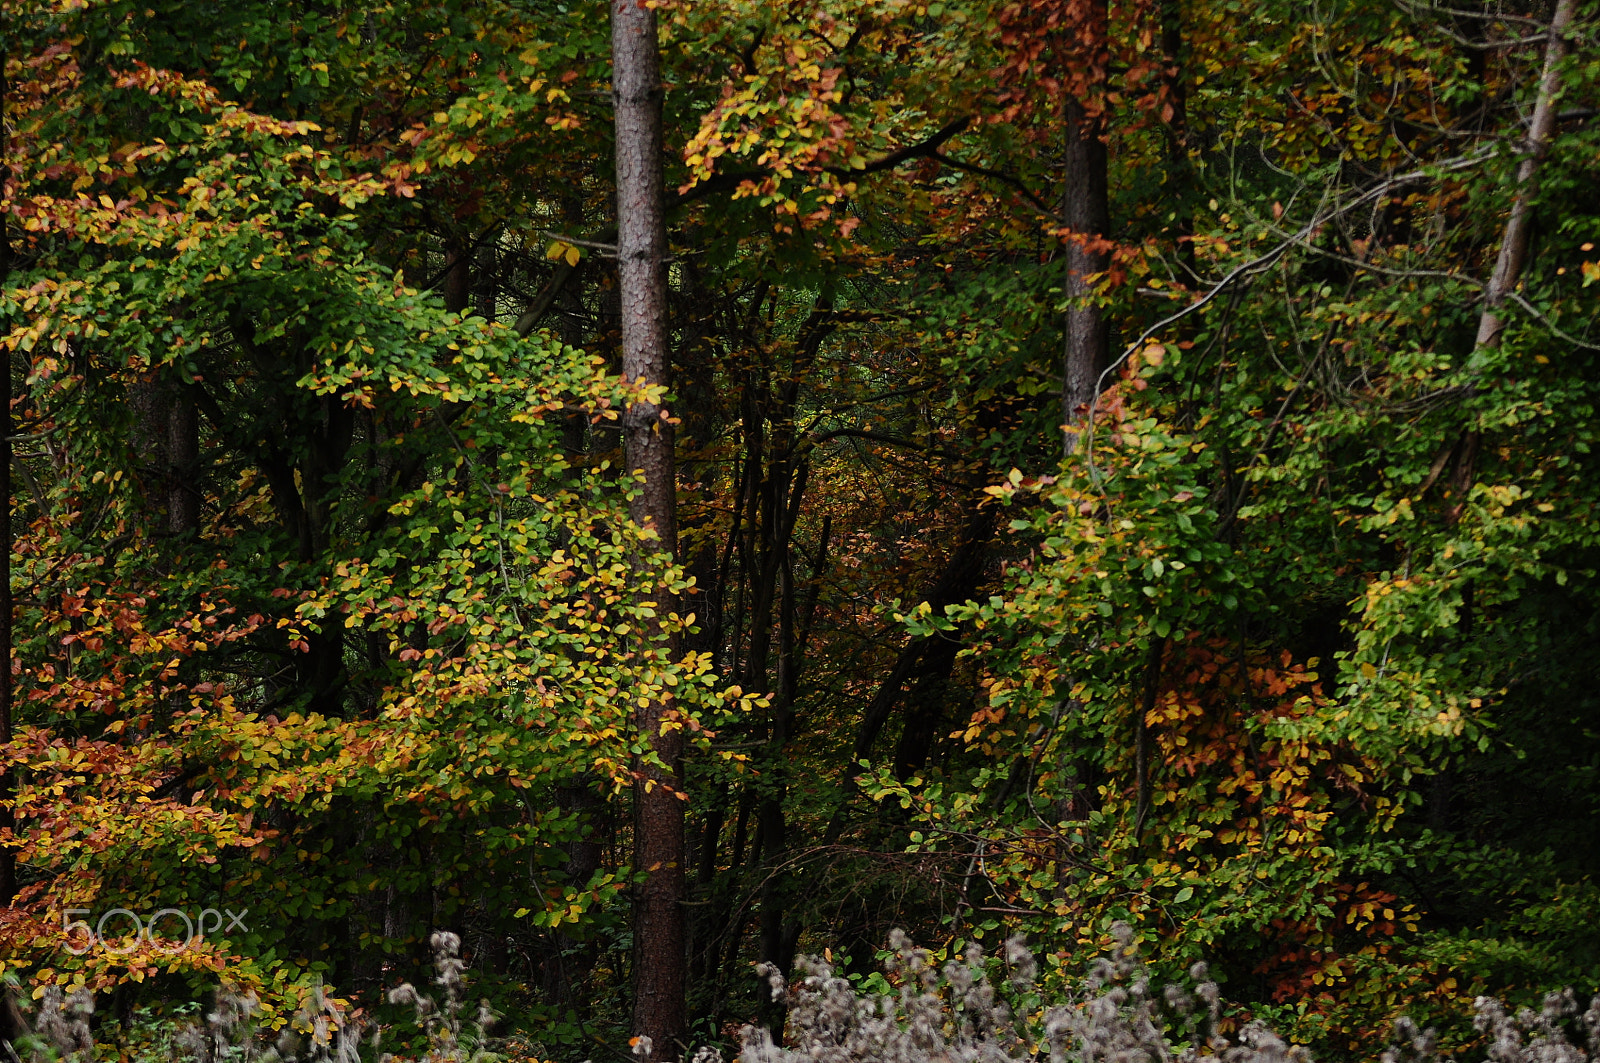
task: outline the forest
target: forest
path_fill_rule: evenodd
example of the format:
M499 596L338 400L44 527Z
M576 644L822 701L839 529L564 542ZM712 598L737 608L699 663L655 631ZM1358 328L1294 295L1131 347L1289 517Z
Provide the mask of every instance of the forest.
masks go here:
M16 1061L329 1060L663 1063L743 1052L743 1063L1302 1061L1484 1059L1553 1063L1599 1054L1600 925L1600 0L0 0L3 114L0 299L7 419L0 452L0 963L0 1036ZM299 1030L311 1049L260 1054L253 1040Z

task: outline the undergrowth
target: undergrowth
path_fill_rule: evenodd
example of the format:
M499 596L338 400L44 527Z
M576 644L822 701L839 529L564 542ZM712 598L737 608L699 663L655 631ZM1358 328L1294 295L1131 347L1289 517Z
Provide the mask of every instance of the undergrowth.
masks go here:
M1221 994L1203 963L1189 969L1192 986L1154 984L1137 951L1130 927L1117 925L1111 955L1095 961L1083 982L1047 1001L1036 961L1020 937L1010 938L994 961L973 943L964 957L939 965L899 930L891 934L886 991L859 988L821 957L801 955L791 978L767 964L756 967L775 1001L787 1009L783 1045L762 1025L743 1026L737 1063L1199 1063L1312 1063L1310 1052L1256 1021L1226 1037ZM411 1006L426 1048L418 1055L384 1053L382 1030L315 987L289 1021L273 1032L263 1028L256 995L224 987L204 1021L182 1026L168 1041L173 1063L492 1063L489 1030L495 1018L485 1001L467 1021L465 971L457 935L440 931L432 936L438 999L406 983L388 992L389 1003ZM1584 1008L1571 990L1548 994L1541 1009L1510 1012L1497 999L1478 998L1475 1025L1484 1040L1466 1058L1494 1063L1600 1063L1600 995ZM46 985L32 1013L18 1013L27 1031L9 1048L13 1063L90 1063L95 1057L93 993ZM1402 1017L1380 1063L1439 1063L1444 1059L1435 1034ZM723 1055L705 1045L692 1054L694 1063L721 1063ZM654 1047L640 1037L634 1051L648 1057Z

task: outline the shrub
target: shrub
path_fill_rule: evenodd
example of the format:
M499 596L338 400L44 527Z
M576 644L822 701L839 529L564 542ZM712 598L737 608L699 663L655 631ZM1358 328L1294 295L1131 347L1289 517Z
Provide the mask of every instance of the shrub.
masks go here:
M1258 1022L1246 1023L1231 1040L1224 1032L1222 995L1202 962L1189 970L1193 988L1170 983L1156 990L1127 925L1117 924L1112 955L1095 961L1085 982L1056 1001L1045 1001L1036 961L1019 935L1007 941L997 963L972 943L963 958L938 966L901 931L891 932L886 991L859 988L819 956L799 956L792 979L770 965L757 966L775 1001L787 1005L786 1044L779 1046L762 1026L743 1026L739 1063L1128 1063L1311 1063L1311 1053ZM270 1043L260 1028L256 995L221 989L212 1012L174 1037L173 1056L182 1063L361 1063L361 1040L369 1032L370 1055L378 1055L378 1030L344 1010L318 986ZM1511 1013L1495 998L1479 997L1475 1022L1489 1063L1600 1063L1600 995L1583 1012L1571 989L1547 995L1542 1010ZM456 934L437 931L431 938L441 1002L407 983L389 992L390 1003L412 1006L427 1046L417 1063L486 1063L492 1012L481 1002L474 1021L463 1022L465 966ZM12 1053L18 1063L89 1063L95 1052L89 1021L95 1010L92 992L46 986L28 1031ZM1436 1063L1441 1058L1435 1033L1401 1017L1380 1063ZM693 1063L722 1063L719 1051L702 1046ZM635 1052L649 1056L649 1040L637 1038ZM404 1058L384 1053L379 1063Z
M1038 965L1019 936L1007 941L997 965L974 943L963 958L938 967L899 930L892 934L886 972L892 987L888 992L861 991L819 956L800 957L792 981L767 964L758 970L768 983L774 1000L788 1004L785 1046L776 1045L765 1027L745 1026L742 1032L741 1063L1039 1063L1192 1063L1208 1056L1229 1063L1311 1063L1309 1050L1289 1043L1263 1023L1246 1023L1233 1038L1225 1037L1221 993L1202 963L1189 969L1193 988L1172 984L1156 989L1134 946L1131 928L1117 924L1112 955L1096 961L1081 988L1056 1001L1045 1001L1038 982ZM1600 995L1579 1019L1577 997L1569 990L1548 996L1543 1011L1509 1014L1497 1000L1479 998L1476 1027L1485 1037L1491 1063L1589 1063L1600 1058ZM1403 1018L1395 1024L1393 1045L1382 1055L1383 1063L1432 1063L1439 1058L1436 1035ZM1569 1028L1580 1028L1585 1049L1569 1037Z

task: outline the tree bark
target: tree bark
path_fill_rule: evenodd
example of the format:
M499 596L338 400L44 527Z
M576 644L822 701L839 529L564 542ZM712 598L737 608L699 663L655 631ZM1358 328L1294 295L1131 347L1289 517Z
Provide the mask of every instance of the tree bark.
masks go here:
M661 121L662 94L655 13L637 0L612 0L613 85L617 182L618 265L623 375L634 384L669 385L665 216ZM685 849L683 804L678 795L682 744L681 731L661 731L670 703L659 699L636 709L635 723L664 767L640 763L634 790L634 865L646 877L634 894L634 1035L650 1039L641 1061L678 1059L686 1030L685 965ZM635 522L656 532L658 549L671 557L676 550L673 432L665 408L639 401L623 416L628 469L640 472L643 482L630 507ZM666 615L676 604L656 595L659 613ZM679 648L674 636L665 647L675 658ZM645 632L648 641L660 644L660 632Z
M1558 0L1549 28L1543 69L1525 147L1526 154L1518 168L1516 192L1491 279L1487 287L1475 345L1478 351L1498 347L1504 326L1500 311L1519 280L1528 250L1533 216L1532 199L1537 190L1538 171L1547 151L1556 123L1555 101L1560 89L1558 68L1569 47L1566 36L1574 16L1575 0Z
M556 787L556 802L561 811L576 816L580 836L564 844L567 857L562 869L565 884L579 891L586 889L594 874L602 866L601 819L605 814L606 804L595 778L583 776ZM578 997L578 992L597 959L594 946L563 926L552 932L542 964L544 999L549 1004L568 1005Z
M188 536L197 532L200 524L201 491L198 484L199 462L198 415L192 396L180 390L175 397L169 413L168 427L168 532L175 536Z
M471 300L470 255L460 239L450 239L445 246L446 274L443 281L443 296L446 310L454 313L463 314L467 311Z
M948 641L935 636L907 642L862 715L841 786L842 796L823 833L827 845L837 842L844 829L849 806L859 791L852 768L857 762L870 756L874 744L900 702L905 684L919 674L930 651L940 652L935 643ZM976 508L969 518L960 542L938 577L921 596L939 616L947 606L968 599L981 583L990 540L994 532L996 509L990 506ZM929 667L936 670L942 666L936 659Z
M946 705L950 695L951 680L962 643L953 634L929 640L921 659L916 680L905 697L907 708L899 740L896 745L892 765L895 777L904 783L925 768L942 731Z
M478 314L487 321L492 323L496 320L499 295L499 265L495 240L484 243L478 250L477 255L476 269L479 279L477 294Z
M1063 105L1065 186L1062 205L1063 222L1072 232L1066 252L1068 310L1066 314L1063 359L1063 423L1069 427L1082 419L1098 392L1099 379L1108 361L1109 329L1102 309L1093 303L1095 285L1090 278L1109 269L1109 254L1101 248L1110 227L1106 146L1103 139L1104 120L1096 104L1068 95ZM1104 0L1089 3L1087 37L1097 54L1084 57L1103 85L1107 34L1107 8ZM1076 432L1065 432L1064 450L1069 456L1075 448Z
M1187 112L1187 84L1183 68L1183 26L1181 0L1162 0L1160 11L1162 45L1165 58L1162 81L1169 111L1165 113L1167 152L1167 180L1170 198L1178 202L1177 216L1175 220L1176 256L1186 275L1184 281L1188 286L1199 283L1200 275L1193 244L1193 219L1188 202L1195 185L1195 171L1189 157L1190 139Z

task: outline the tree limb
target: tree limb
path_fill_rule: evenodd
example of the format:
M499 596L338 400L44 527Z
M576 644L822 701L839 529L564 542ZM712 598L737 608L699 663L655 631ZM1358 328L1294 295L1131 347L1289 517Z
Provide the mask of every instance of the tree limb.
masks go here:
M970 124L971 116L963 116L948 122L926 140L900 148L859 168L832 166L823 167L821 171L838 176L865 175L895 168L912 159L935 157L939 147ZM715 173L692 188L673 197L669 197L668 208L673 209L720 192L734 190L745 181L761 179L770 176L770 170L742 170Z

